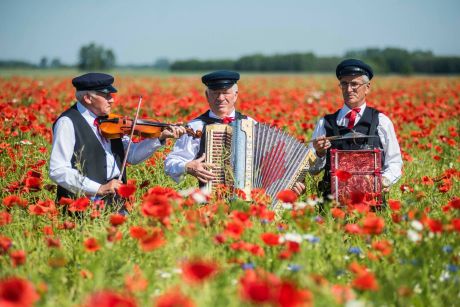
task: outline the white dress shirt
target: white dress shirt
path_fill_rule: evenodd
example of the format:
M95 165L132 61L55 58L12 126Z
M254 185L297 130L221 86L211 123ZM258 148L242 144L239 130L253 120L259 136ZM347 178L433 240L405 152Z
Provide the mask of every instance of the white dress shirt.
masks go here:
M74 154L75 136L73 123L69 117L63 116L55 123L53 134L53 142L50 160L50 178L56 183L66 189L74 193L82 192L87 195L95 195L102 185L80 174L78 170L72 168L71 161ZM94 121L97 116L89 110L81 103L77 101L77 108L92 130L100 142L106 153L107 167L107 180L118 178L120 171L111 150L110 140L107 140L100 135L98 128L94 125ZM147 139L138 143L132 143L130 149L127 160L131 164L137 164L142 162L151 156L161 145L160 140L156 139ZM126 151L129 141L129 137L126 136L121 139Z
M403 163L399 145L393 125L390 119L382 113L379 113L378 120L379 118L379 124L377 127L377 132L383 147L383 151L384 163L382 176L387 179L390 184L393 184L398 181L402 174L402 167ZM347 127L349 119L344 116L352 110L348 106L344 105L342 109L340 110L336 121L338 126L343 126ZM317 157L315 164L311 167L309 171L314 174L318 173L325 167L326 161L326 155L323 157ZM313 139L326 134L324 117L318 121L312 136ZM356 116L355 125L359 122L366 108L366 102L360 107L360 111ZM310 147L314 152L313 144L310 142Z
M185 134L177 140L170 154L166 158L164 164L165 171L167 175L168 175L177 182L181 181L185 172L185 164L193 160L194 160L199 151L201 139L199 138L194 138ZM194 131L203 130L204 122L198 119L195 119L188 123L188 124ZM219 119L217 115L210 110L209 113L209 117ZM235 117L235 110L233 110L229 117ZM253 120L252 118L248 117L248 119Z

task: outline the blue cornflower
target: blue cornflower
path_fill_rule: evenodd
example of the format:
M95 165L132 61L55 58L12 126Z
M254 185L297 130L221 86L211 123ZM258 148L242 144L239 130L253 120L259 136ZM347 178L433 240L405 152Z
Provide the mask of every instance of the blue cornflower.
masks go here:
M451 253L453 250L452 246L448 245L444 246L443 245L442 249L444 253Z
M287 267L289 271L296 272L300 271L302 268L302 266L297 264L288 264L288 267Z
M256 266L252 263L245 263L241 265L241 266L243 270L248 270L256 268L254 267Z
M348 249L348 253L352 254L356 254L357 255L361 254L361 249L358 247L351 247Z
M313 244L318 243L320 240L320 238L315 236L311 234L305 234L307 235L303 235L303 239L308 241Z
M447 266L446 264L446 269L451 272L455 272L454 273L458 271L458 269L459 269L457 265L449 264Z

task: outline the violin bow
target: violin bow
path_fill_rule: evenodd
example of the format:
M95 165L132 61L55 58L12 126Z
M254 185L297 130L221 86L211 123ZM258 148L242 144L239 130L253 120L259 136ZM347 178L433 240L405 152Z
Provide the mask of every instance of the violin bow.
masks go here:
M344 135L336 136L330 136L325 138L325 140L336 141L334 140L349 139L354 139L369 138L373 138L377 136L371 136L360 133L353 130L351 130L353 131ZM309 143L317 140L317 138L313 139L311 139L305 142L305 143Z
M119 175L118 180L122 180L123 175L126 167L127 159L130 149L132 143L132 139L135 129L136 124L138 119L140 108L142 101L142 96L139 96L139 99L136 114L132 127L128 144L127 149L125 153L124 159L122 164L122 168Z

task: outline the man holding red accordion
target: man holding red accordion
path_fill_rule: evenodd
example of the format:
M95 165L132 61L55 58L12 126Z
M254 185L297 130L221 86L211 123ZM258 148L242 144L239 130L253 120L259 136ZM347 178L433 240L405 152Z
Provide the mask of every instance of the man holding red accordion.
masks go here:
M393 124L387 116L375 109L367 105L366 97L369 93L371 85L370 81L373 76L373 70L368 64L356 59L348 59L341 62L336 69L336 75L339 80L339 86L342 92L344 103L343 107L333 114L328 114L319 120L314 131L312 145L317 157L316 163L309 170L313 175L325 168L325 174L319 185L319 190L326 196L331 194L331 150L366 150L379 149L382 153L381 175L383 191L387 192L390 186L399 180L403 163L399 146ZM356 132L369 137L360 139L346 138L332 141L327 137L336 136L343 136ZM298 182L292 190L301 195L305 190L303 183Z

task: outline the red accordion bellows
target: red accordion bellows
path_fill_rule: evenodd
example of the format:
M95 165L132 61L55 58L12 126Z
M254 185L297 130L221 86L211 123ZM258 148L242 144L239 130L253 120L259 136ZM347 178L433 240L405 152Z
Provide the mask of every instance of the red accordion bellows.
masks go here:
M382 204L381 157L381 149L367 150L343 150L331 149L331 193L337 203L344 205L357 203L374 199L377 204Z

